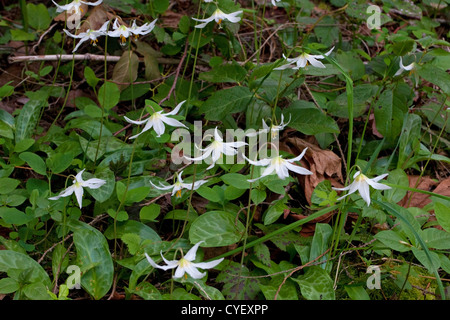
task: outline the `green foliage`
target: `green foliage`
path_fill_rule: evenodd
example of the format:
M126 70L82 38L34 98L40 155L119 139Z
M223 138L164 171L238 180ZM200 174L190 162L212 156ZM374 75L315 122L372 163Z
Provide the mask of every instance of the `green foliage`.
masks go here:
M79 48L82 61L69 54L80 40L64 34L61 26L70 24L52 6L22 2L8 4L0 24L0 52L12 66L2 66L4 80L0 88L0 233L0 294L15 300L68 300L82 296L98 301L124 294L126 299L163 300L336 300L423 299L445 298L444 282L450 273L450 199L448 195L449 131L450 61L448 36L445 21L449 13L449 1L379 1L379 25L372 29L369 23L378 13L364 1L281 0L278 4L226 0L179 2L163 1L109 0L99 7L87 6L79 25L84 31L103 24L113 11L126 27L157 21L151 32L122 39L109 34ZM154 268L147 259L146 254L160 266L175 259L181 269L188 250L201 243L193 263L225 260L213 268L198 269L207 276L172 278L176 271ZM211 151L217 163L192 162L183 157L214 148L210 133L217 127L225 143L246 142L246 146ZM191 18L209 18L217 8L228 14L241 10L239 22L212 20L203 28ZM295 158L307 147L304 157L290 166L281 161L259 165L250 163L279 154L285 159ZM381 290L368 288L368 267L379 267ZM14 62L16 46L31 56L44 55L44 61ZM79 268L81 291L74 291L70 284L69 266ZM280 67L298 57L298 68ZM299 166L312 172L311 176L297 173ZM61 54L60 61L50 62L47 57ZM377 181L390 189L372 183L382 174L389 174ZM354 172L361 171L366 177L355 179ZM83 169L83 181L74 180ZM177 178L182 169L183 185ZM176 115L171 112L183 102ZM230 141L227 130L235 134Z

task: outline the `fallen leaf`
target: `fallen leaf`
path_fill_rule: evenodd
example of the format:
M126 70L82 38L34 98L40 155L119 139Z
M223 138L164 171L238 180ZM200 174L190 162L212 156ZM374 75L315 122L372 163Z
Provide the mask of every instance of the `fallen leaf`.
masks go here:
M314 174L305 176L301 175L298 175L298 179L304 190L306 199L311 206L311 196L316 186L323 180L330 180L333 186L340 187L343 180L342 171L342 163L340 157L330 150L322 150L319 146L298 137L290 137L280 143L280 149L290 153L294 156L298 155L307 147L308 149L305 155L301 161L302 166L311 171Z
M90 29L91 30L98 30L106 21L110 20L110 17L102 4L98 6L94 7L93 8L90 13L86 20L85 20L77 31L77 34L84 32L85 32ZM111 22L110 24L110 29L111 27Z
M418 192L414 192L408 191L405 196L398 204L404 207L416 207L423 208L427 204L431 202L430 196L426 194ZM433 191L439 183L427 176L423 177L417 176L408 176L409 182L409 187L427 191ZM419 184L416 185L419 178L420 178ZM450 181L450 179L446 180Z

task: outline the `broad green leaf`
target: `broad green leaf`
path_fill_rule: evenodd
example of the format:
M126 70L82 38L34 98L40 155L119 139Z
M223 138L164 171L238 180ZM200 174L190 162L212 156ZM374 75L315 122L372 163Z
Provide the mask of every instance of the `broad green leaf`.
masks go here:
M45 101L39 100L29 100L22 108L19 115L16 118L16 123L15 142L18 143L24 139L31 138L38 121L39 116L41 109L45 104Z
M3 220L5 223L17 225L22 225L27 223L33 219L35 217L27 215L21 211L15 208L1 207L0 208L0 216Z
M19 155L19 156L22 160L26 161L31 168L38 174L46 176L46 165L43 159L35 153L29 152L24 152Z
M366 290L361 286L355 286L351 285L353 286L344 286L345 289L347 293L352 300L370 300L370 298Z
M28 281L31 283L40 283L50 288L51 284L50 278L43 268L32 258L25 254L14 251L8 250L0 250L0 272L9 273L10 270L30 270L30 273L28 275Z
M46 159L46 164L52 173L57 174L62 172L66 170L71 164L73 159L74 159L74 155L73 155L69 153L55 153L51 155Z
M20 183L20 181L16 179L8 178L0 178L0 194L7 194L15 190Z
M137 234L143 240L151 240L157 243L162 241L158 234L150 227L138 221L132 220L127 220L129 221L117 223L116 228L112 225L109 226L104 233L105 237L110 240L117 238L122 238L123 234L132 233ZM157 253L159 250L157 247Z
M384 230L379 232L374 236L377 240L381 241L384 245L391 249L401 252L406 252L410 250L411 248L408 241L405 237L403 237L398 233L391 230Z
M440 267L441 262L437 253L430 251L429 253L431 260L429 259L424 251L415 247L411 247L412 251L415 257L419 260L422 265L428 269L430 273L432 273Z
M316 107L312 103L304 101L296 101L291 104L291 106L283 111L285 119L292 118L288 125L288 126L301 132L308 135L313 135L321 133L339 133L339 128L333 118L328 116Z
M33 3L28 3L27 5L28 21L29 25L33 28L39 31L41 31L45 30L49 27L51 22L51 18L49 12L47 8L44 4L41 3L37 5L31 4Z
M274 223L284 212L284 210L288 209L288 206L284 203L287 201L283 198L284 199L277 200L272 203L264 214L263 217L264 225L268 225Z
M18 41L32 41L36 39L36 33L31 33L23 31L25 30L19 29L11 29L10 32L13 40Z
M328 273L323 269L318 266L312 266L308 267L304 275L301 275L296 278L290 278L297 282L300 287L301 292L303 297L309 300L335 300L335 293L333 287L333 281Z
M438 222L441 226L442 228L448 232L450 232L450 208L441 203L437 202L436 201L434 205L436 217Z
M231 213L223 211L210 211L199 216L192 224L189 231L189 238L192 243L197 243L201 241L205 241L201 246L208 247L212 247L225 246L237 243L240 240L245 229L244 225Z
M15 145L14 150L16 153L20 153L30 148L35 142L35 140L31 138L27 138L20 141Z
M197 193L204 198L212 202L220 202L221 198L219 194L213 189L206 186L202 186L196 190Z
M298 296L297 289L295 285L292 281L288 280L282 285L280 290L281 281L284 279L276 278L272 278L268 284L260 284L259 286L264 295L267 300L274 300L277 293L276 301L284 300L298 300Z
M389 174L386 180L388 182L392 184L399 185L407 187L409 187L409 180L407 174L402 169L398 168L399 169L392 170ZM404 198L407 193L407 190L402 189L398 188L394 188L384 191L385 196L388 200L394 202L392 203L397 203Z
M84 76L88 85L92 87L93 88L95 88L100 80L95 74L93 70L88 66L86 66L84 70Z
M95 299L98 300L105 296L112 286L114 271L113 261L110 253L108 244L102 233L93 228L91 229L81 228L73 232L73 239L77 252L77 262L82 271L81 284L84 289Z
M156 204L157 203L153 203L149 205L144 207L143 206L139 213L140 220L144 223L149 222L153 222L157 220L155 219L159 216L161 209L160 205Z
M406 40L395 41L395 42L392 47L394 54L398 56L403 56L412 51L413 48L415 43L414 40L410 39L406 39Z
M441 230L434 228L427 228L420 233L421 236L428 248L446 250L450 248L450 233L446 231Z
M161 294L158 289L153 286L153 285L146 281L143 281L136 286L133 292L135 294L136 294L145 300L162 300L162 298Z
M101 106L102 105L106 110L110 110L118 104L120 97L120 91L118 86L114 83L110 82L105 82L100 88L98 92L98 100Z
M7 294L12 293L18 290L20 286L20 285L15 279L9 278L2 278L4 279L0 279L0 294Z
M115 176L113 172L107 167L102 167L98 166L93 176L92 177L105 180L106 182L104 185L97 189L93 189L87 188L87 192L93 196L95 200L101 203L109 199L113 193L115 188ZM90 174L86 174L86 177L91 178Z
M222 174L221 178L225 183L239 189L248 189L250 188L250 184L247 177L241 174L237 173L228 173L223 175Z
M215 67L210 71L199 74L199 79L205 81L212 83L234 83L243 81L247 73L246 69L235 63L231 64L226 64Z
M317 223L316 226L313 238L311 245L310 252L309 261L313 261L327 250L328 246L328 242L333 232L332 227L328 224L321 223ZM328 259L325 254L319 261L324 261ZM326 265L327 264L323 264L319 266L325 269Z
M434 66L430 64L426 64L418 67L418 73L421 77L435 85L439 86L446 95L450 95L450 74L449 74L441 69Z
M420 135L422 120L420 116L416 114L410 114L408 113L404 122L401 134L399 138L399 154L397 167L400 168L407 169L403 167L405 163L414 153L414 151L418 149L419 145L418 140L420 137Z
M121 83L131 83L136 81L139 64L139 58L134 52L130 51L124 51L124 52L115 66L113 70L112 80ZM106 109L110 109L110 102L104 104L101 99L99 94L99 100L101 104L105 106ZM124 85L119 84L118 87L121 90L129 86L128 84ZM112 91L113 89L107 88L108 95L113 94ZM112 107L120 100L120 94L117 98L117 101ZM102 98L104 97L102 94Z
M205 114L205 118L208 120L222 120L226 116L230 114L244 111L253 95L253 93L246 87L235 86L231 88L217 91L210 96L208 100L203 103L200 108L200 112Z
M129 205L144 200L147 195L148 195L150 191L150 187L145 186L132 189L126 189L126 185L121 181L117 181L119 182L116 182L116 189L117 197L119 201L124 201L124 204Z

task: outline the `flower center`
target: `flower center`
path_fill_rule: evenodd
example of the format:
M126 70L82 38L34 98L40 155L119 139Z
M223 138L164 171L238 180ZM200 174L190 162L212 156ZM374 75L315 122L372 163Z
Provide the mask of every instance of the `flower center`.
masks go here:
M356 178L355 180L358 182L365 181L367 178L364 174L360 173Z
M76 179L74 183L76 188L78 188L82 187L80 181L79 183Z
M161 119L161 117L162 117L160 113L156 112L152 114L150 118L151 118L152 121Z
M284 160L281 156L278 156L272 159L272 164L276 166L279 166L283 164Z
M183 268L187 267L190 263L191 262L185 259L186 258L181 258L179 261L179 267Z

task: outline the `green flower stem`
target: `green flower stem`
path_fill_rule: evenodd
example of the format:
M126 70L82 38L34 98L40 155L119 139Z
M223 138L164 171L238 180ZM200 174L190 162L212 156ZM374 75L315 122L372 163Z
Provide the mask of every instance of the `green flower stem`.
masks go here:
M248 249L254 246L269 240L276 236L281 234L292 230L306 223L330 212L338 208L339 206L335 205L323 209L314 213L306 218L299 220L281 228L273 232L246 244L245 248ZM243 249L242 246L223 254L213 258L212 260L219 259L223 257L227 257L236 254L241 253Z

